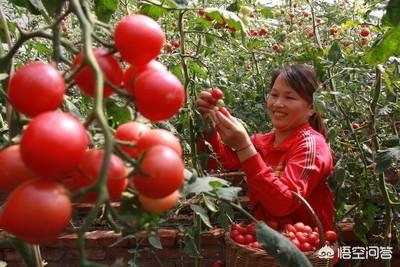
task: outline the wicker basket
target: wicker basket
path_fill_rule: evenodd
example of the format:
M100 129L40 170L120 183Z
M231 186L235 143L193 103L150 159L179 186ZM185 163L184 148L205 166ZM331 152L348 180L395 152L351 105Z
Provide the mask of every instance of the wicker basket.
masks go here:
M225 266L230 267L280 267L280 265L276 259L268 254L264 249L251 248L246 245L239 244L231 239L229 232L225 234ZM325 244L325 233L321 223L315 212L306 200L298 194L294 192L291 193L304 205L319 230L320 238L320 245ZM334 259L319 258L317 250L312 252L304 252L305 255L314 267L332 267L334 263ZM336 254L338 246L336 242L331 248Z

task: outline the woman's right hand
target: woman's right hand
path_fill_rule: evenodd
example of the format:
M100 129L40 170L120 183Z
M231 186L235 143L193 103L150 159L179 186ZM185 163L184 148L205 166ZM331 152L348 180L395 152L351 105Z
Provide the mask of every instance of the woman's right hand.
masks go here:
M212 95L211 92L212 92L212 88L209 89L204 91L201 91L196 101L196 104L199 110L203 117L204 118L208 118L210 113L210 111L212 111L216 105L217 101Z

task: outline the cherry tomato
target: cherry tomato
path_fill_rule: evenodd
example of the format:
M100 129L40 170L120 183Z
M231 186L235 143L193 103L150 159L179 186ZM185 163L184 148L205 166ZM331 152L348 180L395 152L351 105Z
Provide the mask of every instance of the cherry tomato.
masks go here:
M102 162L104 157L104 150L100 149L95 150L87 151L79 164L78 169L73 175L74 176L73 187L76 191L80 189L91 185L95 183L98 179L100 174ZM106 184L109 195L111 201L118 201L122 193L126 188L128 184L127 175L127 171L122 160L116 156L112 154L110 160L107 171L107 180ZM85 196L85 200L89 202L95 202L97 198L97 192L91 192Z
M245 237L241 234L238 235L234 237L236 238L234 239L237 243L241 244L245 244Z
M143 73L136 79L134 92L135 102L137 109L143 116L152 121L160 121L167 120L177 113L184 103L185 97L185 92L182 84L172 73L164 71L158 71L148 70Z
M143 209L149 212L154 213L161 213L167 211L176 205L180 195L178 190L177 190L173 192L173 193L162 198L149 198L144 195L140 194L139 195L139 202L140 202Z
M285 224L283 227L284 231L296 233L297 231L295 227L291 224Z
M133 158L136 158L139 153L137 146L138 141L144 133L150 130L150 128L146 125L142 123L134 121L126 123L125 123L118 126L115 133L115 138L119 139L119 140L131 142L136 143L135 146L131 147L126 145L120 145L121 150L128 154Z
M19 68L10 79L8 89L9 100L12 106L18 111L30 117L33 117L41 113L57 109L60 105L63 99L66 89L64 80L56 68L49 64L41 62L31 62Z
M301 243L303 243L307 241L307 238L304 233L300 232L296 232L298 233L295 233L296 239Z
M250 234L245 234L244 237L245 241L243 241L247 244L251 243L255 241L256 241L256 239L254 235Z
M333 242L337 240L337 236L336 232L335 232L331 230L327 230L329 231L325 231L327 232L325 233L327 241Z
M38 175L45 178L58 179L69 173L77 166L84 155L88 144L88 137L85 129L81 123L74 117L67 113L54 111L50 111L41 114L32 119L23 133L21 138L20 149L22 159L29 168Z
M172 133L166 130L162 129L151 129L143 134L140 138L137 143L137 149L138 153L140 153L156 145L162 145L168 147L172 149L180 156L182 155L182 149L178 138L173 135Z
M123 77L123 73L117 60L110 54L108 50L101 48L94 48L93 52L98 63L104 75L104 79L108 80L112 84L116 87L120 87L122 85ZM84 65L80 71L74 76L74 80L80 89L87 95L93 97L95 96L95 77L93 72L89 66ZM84 56L82 52L79 52L75 58L72 65L75 67L80 65L84 61ZM104 97L107 97L115 93L109 86L104 84L103 91Z
M298 222L293 225L297 232L305 232L305 226L303 222Z
M178 154L171 148L159 145L156 145L143 152L138 172L133 178L134 186L139 192L139 193L151 198L161 198L167 196L176 190L180 188L184 180L183 172L184 174L184 165L182 160Z
M64 230L71 218L72 208L71 202L64 187L58 183L54 181L43 179L35 179L26 182L17 187L9 196L4 205L0 215L0 227L15 235L26 242L39 245L49 243L55 240Z
M224 98L224 94L219 88L215 87L213 88L212 89L211 94L214 99L217 100Z
M316 233L312 232L314 233L310 233L307 237L307 241L312 245L318 244L317 241L319 241L319 237Z
M240 234L240 233L237 229L233 229L230 234L231 238L234 239L234 237Z
M223 261L222 260L218 260L214 262L212 266L213 267L223 267L224 265Z
M364 37L368 37L370 35L370 31L369 28L365 27L363 27L360 31L360 35Z
M157 57L161 50L162 46L165 41L165 36L159 24L151 18L140 14L133 14L123 17L117 24L114 33L114 40L116 49L120 52L122 58L131 64L137 66L144 66L151 60Z
M300 250L304 251L302 252L307 252L312 250L312 249L311 245L307 242L302 242L304 243L300 243Z
M145 71L150 70L163 71L167 71L167 69L164 65L154 59L147 64L146 65L141 67L133 66L133 65L128 68L124 73L124 88L129 92L133 94L134 94L134 88L135 81L138 76Z
M15 145L8 147L0 152L0 192L10 192L16 188L20 184L28 180L32 179L37 178L35 174L28 168L22 160L20 153L20 149L19 145Z

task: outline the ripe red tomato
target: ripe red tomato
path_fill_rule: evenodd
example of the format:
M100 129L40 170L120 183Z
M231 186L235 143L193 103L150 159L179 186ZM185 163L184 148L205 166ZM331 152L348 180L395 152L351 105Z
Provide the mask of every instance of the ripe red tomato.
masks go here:
M311 233L307 236L307 241L312 245L317 245L319 241L319 235L318 237L317 233L313 232Z
M140 194L139 195L139 202L140 202L143 209L149 212L154 213L161 213L167 211L176 205L180 195L178 190L177 190L173 192L173 193L162 198L149 198L144 195Z
M300 250L304 252L307 252L312 250L312 249L311 245L307 242L303 242L301 243L300 244Z
M244 237L245 241L243 241L247 244L251 243L255 241L256 241L256 239L254 235L250 234L245 234Z
M180 188L184 180L183 172L184 174L184 165L182 160L178 154L175 151L168 147L157 145L145 151L139 167L139 171L133 178L134 186L139 192L139 193L151 198L161 198L171 194L171 193Z
M241 244L245 244L245 239L244 235L240 234L234 237L236 238L234 239L237 243Z
M112 54L110 54L108 50L101 48L94 48L93 52L98 63L104 75L104 79L108 80L112 84L117 87L119 87L122 85L123 77L123 73L118 62ZM94 74L90 67L85 64L80 71L76 73L74 77L74 81L83 92L87 95L93 97L95 96L95 79ZM84 56L82 52L81 52L76 55L72 65L75 67L80 65L84 61ZM104 97L107 97L115 93L109 86L104 84L103 91Z
M246 226L246 233L251 234L255 236L256 234L256 225L254 223L250 223L250 224Z
M337 34L338 30L338 26L336 25L332 25L330 29L329 30L329 34L333 36L335 36Z
M296 238L295 238L290 241L298 248L302 247L301 246L301 245L300 241Z
M141 67L133 66L133 65L128 68L124 73L124 88L129 92L133 94L134 94L134 86L136 78L142 73L147 70L167 71L167 69L164 65L159 62L155 60L151 60L147 65Z
M170 132L166 130L162 129L151 129L143 134L138 141L136 146L138 153L144 152L146 150L156 145L162 145L168 147L172 149L180 156L182 155L182 150L181 145L178 138L176 137Z
M223 91L216 87L214 87L213 89L212 87L211 93L212 97L216 100L219 100L224 98L224 94Z
M235 229L231 230L231 231L230 235L233 240L234 238L234 237L240 234L239 230Z
M29 168L38 175L45 178L58 179L72 171L79 163L83 156L88 145L88 137L85 128L76 118L69 114L55 111L50 111L41 114L32 119L23 133L21 138L20 149L22 159Z
M142 123L134 121L126 123L125 123L118 126L115 133L115 138L119 139L119 140L131 142L136 143L135 146L131 147L126 145L120 145L121 150L128 154L133 158L136 158L139 153L137 146L138 141L144 133L150 130L150 128L146 125Z
M337 240L337 236L336 232L332 231L333 230L328 230L328 232L327 230L325 234L326 236L326 240L332 242L336 241Z
M26 182L17 187L9 196L4 205L0 217L0 227L15 235L19 238L31 244L44 244L55 240L63 231L68 224L71 218L72 206L67 192L63 186L54 181L43 179L35 179Z
M369 28L365 27L363 27L360 31L360 35L363 37L368 37L370 35L370 31Z
M224 265L223 261L221 260L217 260L213 263L212 267L223 267Z
M173 40L170 42L173 47L176 48L180 47L181 43L181 42L178 38L177 40Z
M158 121L167 120L177 113L184 103L185 97L185 91L183 86L181 83L172 73L163 71L156 71L148 70L140 75L136 80L135 85L134 98L135 96L135 102L137 109L143 116L152 121Z
M19 145L15 145L8 147L0 152L0 192L10 192L16 188L20 184L28 180L36 178L36 176L25 164L22 160L19 149Z
M301 232L297 232L296 234L295 232L296 239L301 243L307 242L307 238L305 234Z
M133 14L123 17L117 24L114 33L114 40L116 49L120 52L122 58L131 64L137 66L144 66L151 60L157 57L161 50L162 46L165 41L165 36L159 24L151 18L140 14Z
M305 226L303 222L298 222L293 225L297 232L305 232Z
M284 231L296 233L297 231L295 227L291 224L285 224L283 227Z
M64 80L56 68L49 64L41 62L31 62L19 68L10 79L8 89L9 100L12 106L18 111L30 117L33 117L41 113L57 109L62 102L66 89Z
M104 155L104 150L100 149L95 150L87 151L79 164L78 169L73 175L74 176L73 187L76 191L82 188L87 187L93 184L98 180ZM118 201L122 193L126 188L128 184L127 175L127 170L124 165L124 163L121 159L114 155L111 156L107 171L107 180L106 184L109 195L111 201ZM85 200L89 202L95 202L97 198L97 192L91 192L85 196Z

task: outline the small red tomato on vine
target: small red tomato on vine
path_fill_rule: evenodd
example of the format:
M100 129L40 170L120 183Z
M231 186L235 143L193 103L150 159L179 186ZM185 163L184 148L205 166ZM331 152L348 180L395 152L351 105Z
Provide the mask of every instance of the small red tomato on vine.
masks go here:
M220 100L220 99L224 98L224 95L223 91L216 87L214 87L213 89L212 87L211 93L212 97L216 100Z
M365 27L363 27L360 31L360 35L363 37L368 37L370 35L370 31L369 28Z

